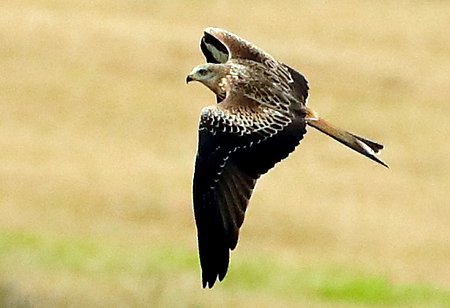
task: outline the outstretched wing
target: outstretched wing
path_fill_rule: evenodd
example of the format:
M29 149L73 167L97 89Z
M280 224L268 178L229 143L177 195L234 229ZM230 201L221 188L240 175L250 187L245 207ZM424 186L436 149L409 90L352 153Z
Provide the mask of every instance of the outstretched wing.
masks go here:
M231 59L237 59L250 60L264 65L269 70L276 70L278 75L285 78L288 81L292 91L296 94L298 98L302 100L306 103L309 87L306 78L299 72L285 64L277 61L268 53L249 42L230 32L217 28L206 28L200 43L201 50L205 57L207 62L214 63L224 63ZM217 102L222 101L218 96Z
M199 252L202 274L203 287L212 287L217 279L223 280L228 268L230 251L236 247L240 228L243 222L246 209L254 187L258 178L291 153L299 143L306 131L304 117L289 118L278 111L264 107L243 96L229 95L224 102L215 106L204 108L202 112L199 130L199 141L195 167L193 186L194 211L197 228Z
M276 62L271 55L247 41L232 33L222 29L209 27L205 29L201 42L201 48L206 57L208 62L223 63L230 59L242 59L251 60L256 62L263 63L266 61L271 60Z

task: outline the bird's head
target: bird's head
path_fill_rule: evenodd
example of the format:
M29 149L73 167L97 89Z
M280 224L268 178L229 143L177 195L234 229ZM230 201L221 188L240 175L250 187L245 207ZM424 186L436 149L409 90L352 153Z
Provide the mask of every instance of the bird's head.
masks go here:
M223 64L206 63L198 66L194 67L192 71L186 78L186 84L192 81L196 81L200 82L209 88L217 94L219 92L218 85L223 77L226 75L225 69L225 65Z

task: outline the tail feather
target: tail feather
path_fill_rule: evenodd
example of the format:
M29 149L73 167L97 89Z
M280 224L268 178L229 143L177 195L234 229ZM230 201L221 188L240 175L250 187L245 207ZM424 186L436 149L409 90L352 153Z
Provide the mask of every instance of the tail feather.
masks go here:
M313 110L307 109L307 124L322 132L336 140L361 154L386 167L389 168L389 166L376 156L384 146L378 143L356 135L339 128L333 126L323 119L321 119Z

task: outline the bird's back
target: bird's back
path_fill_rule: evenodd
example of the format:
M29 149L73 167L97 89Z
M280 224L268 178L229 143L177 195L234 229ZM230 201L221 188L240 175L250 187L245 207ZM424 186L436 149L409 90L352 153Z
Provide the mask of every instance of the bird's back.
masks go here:
M242 59L233 59L226 62L229 67L229 71L230 91L237 95L240 95L250 99L263 106L271 108L278 111L289 118L301 117L305 117L305 109L308 86L306 81L303 76L295 71L296 76L291 74L288 67L281 63L274 67L269 66L264 63L256 62L252 60ZM294 83L294 77L301 78L303 82L299 89L299 85Z

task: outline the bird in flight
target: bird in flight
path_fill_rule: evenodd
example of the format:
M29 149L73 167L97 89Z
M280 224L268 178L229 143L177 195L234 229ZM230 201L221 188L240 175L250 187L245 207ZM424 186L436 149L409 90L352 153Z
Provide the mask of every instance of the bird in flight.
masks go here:
M308 82L302 74L289 66L276 60L269 54L247 41L227 31L216 28L206 28L200 46L207 62L194 68L186 78L186 82L197 81L203 84L216 94L217 104L202 109L200 118L198 144L193 182L193 200L203 287L212 288L217 279L223 280L228 270L230 251L236 247L240 228L243 222L246 209L257 179L294 151L306 132L306 125L311 126L376 162L387 167L376 155L384 146L333 126L320 117L307 106L308 90Z

